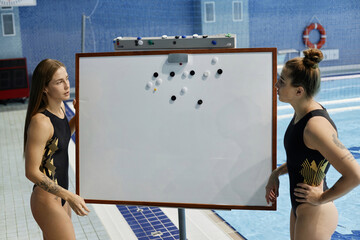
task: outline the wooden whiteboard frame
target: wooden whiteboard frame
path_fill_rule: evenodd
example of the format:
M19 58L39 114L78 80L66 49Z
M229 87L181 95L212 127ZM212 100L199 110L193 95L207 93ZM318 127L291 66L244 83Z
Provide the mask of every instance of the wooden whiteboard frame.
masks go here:
M251 48L249 49L213 49L191 50L175 50L153 51L143 51L121 52L99 53L80 53L76 54L76 95L77 105L76 124L76 193L80 195L80 176L81 172L80 165L80 150L79 148L81 139L80 138L81 126L79 126L79 117L82 112L79 96L80 90L80 71L79 67L80 63L80 58L105 57L128 56L164 55L181 53L192 54L205 54L238 53L272 53L272 85L275 86L277 78L277 48ZM190 208L211 209L236 209L259 210L276 210L276 202L270 206L227 205L203 203L188 203L166 202L131 201L98 199L90 199L84 198L87 203L111 204L130 205L136 205L168 207ZM272 163L271 163L273 171L276 167L277 120L277 93L274 86L272 92L272 138Z

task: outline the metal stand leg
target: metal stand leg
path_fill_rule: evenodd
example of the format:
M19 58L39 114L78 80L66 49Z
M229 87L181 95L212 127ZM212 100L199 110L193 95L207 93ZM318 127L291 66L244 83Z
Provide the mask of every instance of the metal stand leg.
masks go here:
M85 35L86 21L86 17L84 13L82 16L82 24L81 39L81 52L84 53L85 51Z
M181 208L178 209L179 223L179 232L180 240L186 240L186 228L185 213L185 209Z

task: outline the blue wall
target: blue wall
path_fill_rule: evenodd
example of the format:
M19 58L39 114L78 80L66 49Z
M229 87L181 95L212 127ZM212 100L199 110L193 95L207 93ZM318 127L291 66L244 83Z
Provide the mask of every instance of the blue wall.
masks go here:
M14 41L5 44L1 42L0 49L1 54L8 49L12 49L10 52L27 58L30 75L38 62L45 58L54 58L64 62L68 69L72 88L75 84L75 53L81 52L81 30L82 14L89 16L86 21L86 37L85 52L102 52L113 51L112 39L119 36L144 36L181 35L227 33L234 33L238 35L238 47L276 47L280 49L295 49L300 52L305 49L302 39L302 33L315 15L327 31L327 40L322 49L339 49L340 60L323 61L322 66L334 66L360 63L360 0L319 0L315 1L309 0L296 1L282 0L243 0L244 18L243 22L232 22L232 0L212 0L215 4L216 23L203 23L203 5L206 0L141 0L135 1L101 0L55 1L37 0L37 6L13 8L19 10L19 19L21 31L17 36L21 37L20 45ZM313 30L309 36L312 42L317 42L319 37L318 31Z
M21 58L23 54L22 51L22 47L21 34L20 27L19 12L17 7L15 7L11 9L1 9L0 11L0 15L3 14L11 13L13 14L13 18L15 31L15 35L13 36L3 36L3 35L2 22L1 24L2 19L0 19L0 57L1 59L14 58Z
M323 61L321 66L337 65L360 64L360 1L356 0L319 0L315 1L311 0L292 1L284 0L263 0L259 1L249 1L250 17L250 47L276 47L279 49L294 49L302 51L306 48L302 40L303 31L315 15L326 30L327 39L325 44L321 49L339 49L340 60ZM310 34L310 38L311 42L316 43L319 39L319 35L318 31L314 30Z
M157 0L149 1L145 0L133 1L119 1L115 0L101 1L96 5L97 0L77 1L55 1L37 0L37 7L21 7L20 14L22 29L23 55L28 58L28 64L29 72L32 72L38 62L45 58L53 58L64 62L67 67L72 88L75 84L75 53L81 52L81 32L82 16L83 12L86 16L92 15L86 21L86 37L85 52L104 52L113 51L112 41L115 37L122 36L160 36L164 34L170 35L187 34L193 34L195 26L194 24L194 5L192 0L179 1L173 0ZM95 11L91 13L96 6Z
M81 13L89 14L96 1L90 0L86 1L53 1L37 0L37 6L20 7L21 30L22 34L23 54L27 59L28 67L28 72L31 74L38 63L45 58L50 58L57 59L63 62L67 67L71 84L74 87L75 78L75 53L81 52Z
M205 9L204 4L209 0L201 0L201 12L202 28L200 33L208 35L212 35L225 33L229 33L236 34L237 38L237 48L247 48L250 46L249 35L249 17L248 0L242 0L243 16L241 21L233 21L233 1L215 0L209 1L215 3L215 16L216 22L205 22Z

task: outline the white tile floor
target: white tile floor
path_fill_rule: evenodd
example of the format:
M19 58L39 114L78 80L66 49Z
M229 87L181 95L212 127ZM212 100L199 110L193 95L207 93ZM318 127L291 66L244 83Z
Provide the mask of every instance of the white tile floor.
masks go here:
M33 185L25 176L23 152L23 128L27 104L13 102L6 105L0 104L0 239L16 239L20 240L42 239L42 232L33 218L30 208L30 197ZM88 205L91 211L89 215L85 217L79 217L73 214L72 217L77 239L81 240L86 239L96 240L97 239L106 240L110 238L102 223L96 214L92 205ZM74 177L70 173L70 185L69 190L74 192Z
M11 102L6 105L0 103L0 240L23 240L42 239L42 232L33 218L30 208L30 197L33 185L25 176L23 152L23 130L27 105L19 102ZM106 240L110 239L125 240L136 239L135 235L132 231L127 223L115 206L111 205L96 205L86 204L91 211L87 217L80 217L73 213L72 218L77 240ZM242 239L238 234L210 211L206 210L196 210L186 209L186 217L187 239L192 240L221 240ZM70 163L69 174L69 190L74 192L75 180L73 165L74 157L74 143L70 143L69 150ZM177 215L177 209L169 208L162 208L165 213L178 228Z

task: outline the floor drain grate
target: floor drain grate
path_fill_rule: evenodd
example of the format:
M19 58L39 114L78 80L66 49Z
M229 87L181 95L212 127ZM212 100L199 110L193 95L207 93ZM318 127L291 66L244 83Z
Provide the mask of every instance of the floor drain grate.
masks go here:
M150 234L154 237L161 236L163 233L160 231L156 231L154 232L153 232Z

